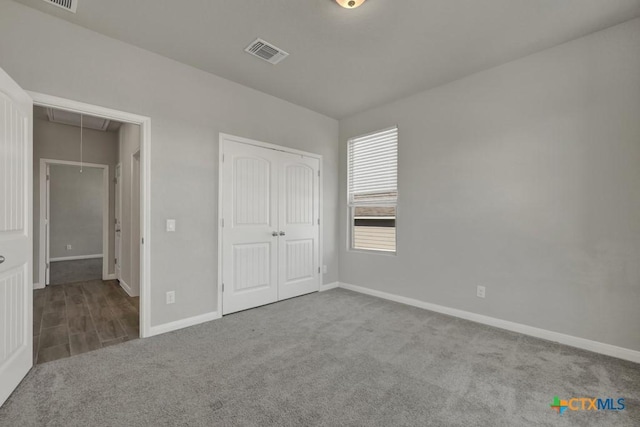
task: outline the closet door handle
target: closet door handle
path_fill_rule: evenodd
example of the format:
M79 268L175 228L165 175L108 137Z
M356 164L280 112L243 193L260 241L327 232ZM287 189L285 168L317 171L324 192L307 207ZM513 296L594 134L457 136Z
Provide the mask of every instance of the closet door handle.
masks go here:
M273 230L272 235L273 237L277 237L278 236L278 232L274 231Z
M5 257L0 255L0 264L1 264L5 261Z
M279 236L285 236L285 232L284 231L280 231L279 234Z

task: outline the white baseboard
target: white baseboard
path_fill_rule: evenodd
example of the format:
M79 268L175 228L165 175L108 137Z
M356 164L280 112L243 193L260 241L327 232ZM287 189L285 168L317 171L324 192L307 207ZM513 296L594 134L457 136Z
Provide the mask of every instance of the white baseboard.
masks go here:
M573 336L487 316L426 302L411 298L396 295L359 286L340 282L339 287L353 291L416 307L456 317L499 328L543 339L578 348L638 363L640 363L640 351L633 350L604 343Z
M68 261L79 260L94 259L103 258L103 254L94 254L92 255L80 255L76 256L62 257L50 258L50 262Z
M134 292L133 291L132 289L124 280L120 279L119 280L120 285L130 297L135 297L140 296Z
M33 286L34 291L36 289L44 289L45 287L45 285L41 285L40 283L34 283Z
M115 273L111 273L113 274L108 274L105 276L103 276L103 280L115 280L116 278L116 277Z
M332 282L334 283L324 284L320 285L319 291L322 292L339 287L340 283L338 282Z
M160 325L151 327L149 332L149 336L153 336L173 331L192 326L214 320L221 318L217 311L176 321L167 323Z

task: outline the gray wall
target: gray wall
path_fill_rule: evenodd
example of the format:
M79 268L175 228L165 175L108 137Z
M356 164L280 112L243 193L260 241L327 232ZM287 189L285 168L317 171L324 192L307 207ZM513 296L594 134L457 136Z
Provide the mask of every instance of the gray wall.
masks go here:
M121 180L122 184L121 203L121 260L121 281L124 281L130 290L131 295L139 295L139 247L139 225L136 229L134 222L140 222L140 217L134 218L132 212L133 197L134 192L132 187L135 180L132 177L132 168L133 155L140 150L140 127L137 125L127 124L123 124L119 131L120 148L119 153L119 161L121 165Z
M340 281L640 351L640 92L640 19L635 20L340 121L341 195ZM399 196L397 257L346 251L346 142L349 137L395 125L399 125ZM486 300L475 297L476 285L487 286Z
M97 168L83 167L82 173L77 165L50 165L50 258L103 254L103 169ZM67 251L66 245L71 245L72 249Z
M68 23L9 0L0 0L0 66L26 89L144 115L152 118L151 167L151 324L157 325L214 311L217 305L217 223L218 145L219 132L223 132L317 153L324 156L323 243L325 263L329 272L324 278L325 284L338 280L337 227L338 121L287 102ZM176 218L178 232L165 233L164 221L168 218ZM165 292L176 290L176 304L165 305ZM257 66L272 66L258 62Z
M33 164L34 184L33 200L34 242L34 281L38 281L39 267L39 228L40 206L40 158L71 161L80 161L79 146L80 128L34 118L34 160ZM108 256L109 268L109 273L114 273L114 239L115 185L113 180L118 156L118 136L116 132L104 132L88 129L84 129L83 134L83 161L90 163L105 164L109 166L109 252ZM4 68L4 62L0 66Z

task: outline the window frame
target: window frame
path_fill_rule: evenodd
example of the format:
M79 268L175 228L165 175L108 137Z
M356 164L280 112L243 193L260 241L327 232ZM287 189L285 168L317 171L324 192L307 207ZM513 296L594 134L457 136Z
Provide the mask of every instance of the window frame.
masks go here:
M399 196L399 170L396 175L396 194L395 203L384 202L376 203L354 203L351 201L350 184L351 175L350 171L351 161L351 154L350 145L353 140L389 131L395 129L396 131L396 166L398 165L399 155L399 126L395 125L386 128L348 138L347 143L347 192L346 190L347 208L347 251L351 252L389 256L397 256L398 252L398 228L399 208L398 204ZM390 250L367 248L358 248L354 246L355 240L355 209L358 207L392 207L395 209L394 226L395 250Z

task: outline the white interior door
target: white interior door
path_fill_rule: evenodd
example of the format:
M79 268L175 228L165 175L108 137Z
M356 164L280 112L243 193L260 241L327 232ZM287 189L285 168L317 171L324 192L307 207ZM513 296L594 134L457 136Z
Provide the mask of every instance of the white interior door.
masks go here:
M0 405L4 402L31 368L33 339L32 322L32 253L33 249L31 215L32 203L32 99L0 68Z
M223 288L223 315L277 301L278 295L277 283L278 213L277 196L278 188L277 169L278 159L275 151L226 140L222 142L224 157L222 167L223 228L222 235L223 269L222 274Z
M115 170L115 242L114 240L115 248L115 276L117 280L121 280L121 193L121 180L121 164L117 164Z
M44 240L45 248L44 252L45 256L44 262L45 274L45 285L49 285L50 281L50 226L51 228L50 219L50 193L51 183L50 164L47 163L46 166L45 193L45 222L44 220L45 231Z
M140 213L140 151L137 151L132 157L131 186L131 211L130 215L131 221L131 257L130 261L131 275L131 282L129 285L136 297L140 294L140 265L141 239L140 224L141 226Z
M278 278L279 288L279 300L290 298L319 290L320 275L319 260L319 159L288 153L279 153L280 164L279 219L279 274Z
M222 203L222 253L223 315L305 294L319 290L320 279L319 232L320 202L319 159L235 141L224 137L221 185Z

